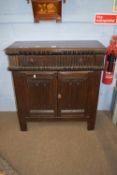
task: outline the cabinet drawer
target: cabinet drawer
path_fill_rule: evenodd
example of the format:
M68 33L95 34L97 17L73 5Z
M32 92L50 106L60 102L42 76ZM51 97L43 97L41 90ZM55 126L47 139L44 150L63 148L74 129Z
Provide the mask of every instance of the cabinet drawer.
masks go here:
M63 79L68 80L73 80L71 79L75 80L79 80L86 79L88 75L91 71L73 71L69 72L67 71L65 72L59 72L58 75L58 79L59 79L63 80L61 79L65 80Z
M68 55L30 55L14 55L10 57L10 67L9 67L12 71L13 69L28 70L46 70L44 71L53 70L51 71L60 70L95 70L99 70L103 69L103 65L104 55L98 54L100 55L90 54L82 54L78 53L80 54Z
M35 71L25 71L27 72L23 71L19 74L25 74L23 75L27 78L25 79L34 79L32 80L41 79L39 80L50 79L48 80L53 79L57 77L57 72L47 72L43 71L45 72Z

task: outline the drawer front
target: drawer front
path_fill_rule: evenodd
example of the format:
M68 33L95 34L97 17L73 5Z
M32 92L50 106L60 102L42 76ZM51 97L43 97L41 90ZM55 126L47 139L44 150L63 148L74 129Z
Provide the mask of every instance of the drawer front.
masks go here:
M75 54L73 55L18 55L10 56L9 61L10 59L10 64L9 68L12 69L24 69L29 70L27 69L44 70L96 70L100 69L99 70L103 69L104 59L104 55L102 54Z

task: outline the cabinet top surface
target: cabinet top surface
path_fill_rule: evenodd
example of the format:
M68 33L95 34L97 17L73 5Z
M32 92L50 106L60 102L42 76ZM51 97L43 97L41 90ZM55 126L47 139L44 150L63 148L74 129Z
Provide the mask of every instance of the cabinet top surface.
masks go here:
M12 51L12 52L18 50L29 50L30 48L30 51L33 50L47 49L52 50L57 49L61 49L65 50L70 49L81 49L79 50L84 49L82 50L86 49L101 50L105 50L105 48L99 41L93 40L80 40L76 41L17 41L15 42L11 45L5 49L6 53L8 53Z
M81 40L77 41L17 41L13 43L13 44L8 47L10 48L104 48L104 47L99 41L93 40Z

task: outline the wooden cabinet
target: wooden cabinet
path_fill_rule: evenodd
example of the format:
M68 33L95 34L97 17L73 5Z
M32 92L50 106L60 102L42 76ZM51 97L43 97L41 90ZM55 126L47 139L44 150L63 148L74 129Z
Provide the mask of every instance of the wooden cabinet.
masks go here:
M34 17L35 22L39 22L41 20L56 20L58 22L62 21L61 20L62 3L62 1L60 0L32 0L32 4Z
M9 57L9 69L12 71L17 104L18 114L21 130L27 130L27 121L48 120L54 119L65 120L82 120L87 121L88 127L89 130L94 129L95 125L96 113L97 108L98 96L100 81L100 74L103 67L103 63L104 55L106 50L102 44L96 41L82 41L66 42L62 41L54 42L49 41L39 42L26 42L16 42L5 50Z

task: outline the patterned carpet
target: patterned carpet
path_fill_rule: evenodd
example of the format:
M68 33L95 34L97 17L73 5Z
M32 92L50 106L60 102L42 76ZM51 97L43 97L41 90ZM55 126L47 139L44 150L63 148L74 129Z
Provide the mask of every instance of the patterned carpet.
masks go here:
M0 156L0 175L18 175L16 171L14 170L13 169L8 163L7 161Z

